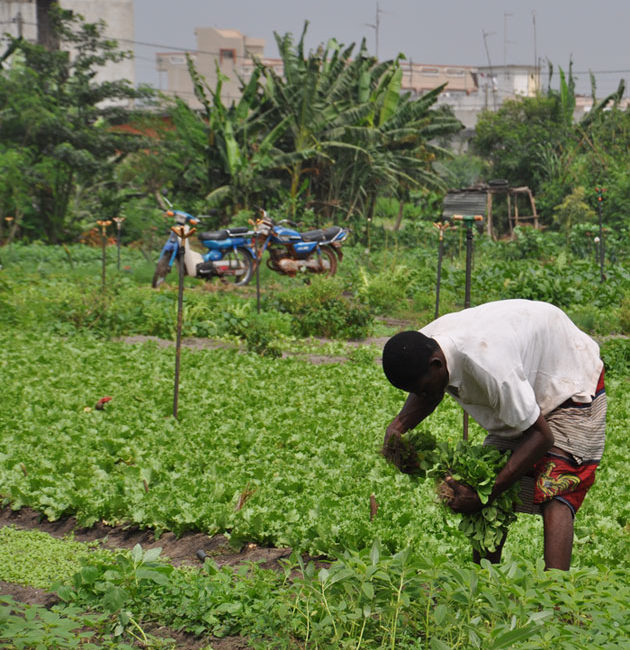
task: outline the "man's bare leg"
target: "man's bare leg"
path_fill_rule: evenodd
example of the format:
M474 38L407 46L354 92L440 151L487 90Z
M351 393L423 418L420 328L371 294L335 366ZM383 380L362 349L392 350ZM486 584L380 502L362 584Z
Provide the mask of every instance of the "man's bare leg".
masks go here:
M572 549L574 532L573 517L571 510L566 504L553 498L544 507L543 514L544 536L544 557L546 569L552 569L569 570L571 561Z

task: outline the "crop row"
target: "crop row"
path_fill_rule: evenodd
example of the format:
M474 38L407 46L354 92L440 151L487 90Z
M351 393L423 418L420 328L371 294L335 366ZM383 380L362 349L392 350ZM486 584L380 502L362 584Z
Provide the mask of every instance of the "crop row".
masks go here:
M386 383L376 362L368 361L315 365L293 359L269 359L232 350L183 350L179 421L171 417L174 353L151 344L106 343L84 335L65 339L52 336L34 342L25 332L0 333L3 398L0 408L0 495L15 508L28 504L52 519L73 513L85 526L101 519L110 523L133 523L158 530L227 532L235 544L247 540L329 555L370 546L377 538L390 553L412 545L427 554L441 552L468 558L468 549L453 520L436 501L433 483L398 474L378 454L385 424L399 408L402 395ZM577 522L577 564L615 563L627 567L628 507L624 494L623 435L630 405L621 383L610 377L608 384L610 399L609 435L605 459ZM507 543L533 560L540 554L540 521L522 516ZM455 441L461 434L461 412L449 400L425 424L439 439ZM94 403L104 395L113 396L103 411L93 410ZM375 517L370 514L371 494L379 505ZM481 431L473 428L473 438L481 439Z

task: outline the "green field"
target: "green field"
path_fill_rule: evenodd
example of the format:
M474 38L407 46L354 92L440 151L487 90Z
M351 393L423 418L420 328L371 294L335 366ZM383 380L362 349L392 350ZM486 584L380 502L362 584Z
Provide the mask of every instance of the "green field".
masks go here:
M297 335L289 314L278 311L276 297L297 289L264 275L263 314L256 315L253 289L208 291L194 281L186 289L186 333L215 337L240 347L182 349L179 418L172 418L174 350L154 342L132 343L116 338L132 333L173 338L175 285L155 293L145 287L148 269L140 257L125 251L132 271L119 273L109 267L109 289L101 293L97 251L76 247L71 265L62 251L36 247L18 247L0 275L0 382L0 494L6 507L30 506L52 521L72 514L80 524L136 525L157 531L224 533L235 548L249 542L295 549L283 572L247 567L240 569L173 570L158 557L96 555L73 583L67 570L57 577L68 606L100 611L97 637L102 645L125 636L152 620L202 635L242 634L253 647L530 648L622 648L628 640L630 507L627 498L628 348L622 325L627 316L627 271L615 269L610 282L626 299L611 299L595 280L580 279L580 264L554 276L558 291L574 283L585 297L563 307L591 322L591 333L600 340L608 368L609 421L606 452L596 482L577 518L573 568L568 574L542 572L542 523L521 514L509 534L504 562L498 567L472 565L469 544L457 528L459 521L438 503L433 482L399 474L379 456L385 426L401 406L403 395L384 380L379 362L380 347L365 342L357 348L341 340L324 345ZM363 284L352 262L360 253L349 250L340 282L366 288L353 297L374 315L389 311L378 307L380 271L374 264L363 266ZM421 426L442 440L455 441L461 437L461 411L447 399ZM431 251L418 251L396 261L396 268L420 285L432 283ZM455 257L445 265L444 303L456 309L461 287L461 259ZM432 297L427 286L424 302L401 293L406 308L388 312L412 320L430 318ZM512 261L483 253L477 260L477 278L512 274ZM255 353L247 329L266 335L286 356L268 355L269 340ZM30 577L26 563L23 577L0 573L0 580L50 588ZM370 332L388 336L396 327L374 319ZM510 284L497 278L488 283L488 298ZM0 608L0 632L18 609ZM53 544L35 560L55 564ZM325 569L302 559L301 553L326 559ZM337 356L313 364L307 353ZM102 411L93 406L104 395L113 397ZM470 436L479 443L485 434L473 425ZM423 275L413 272L414 259L427 266ZM379 505L375 517L370 514L371 494ZM28 269L29 254L39 256L34 269ZM318 283L299 291L323 292ZM593 310L591 291L603 305Z

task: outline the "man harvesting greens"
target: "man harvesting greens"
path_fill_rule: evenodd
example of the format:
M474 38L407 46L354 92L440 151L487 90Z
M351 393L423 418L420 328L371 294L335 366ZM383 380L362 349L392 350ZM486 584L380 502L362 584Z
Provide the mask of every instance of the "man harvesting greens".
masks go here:
M603 366L596 343L574 325L564 312L549 303L524 300L506 300L485 304L441 317L420 330L398 333L387 342L383 351L383 369L389 381L409 394L400 412L386 428L384 454L388 456L404 434L430 415L448 392L476 422L489 432L484 444L513 450L506 464L497 474L488 503L482 504L474 487L446 478L453 494L448 501L449 508L458 513L479 513L521 478L521 511L542 513L544 525L544 555L546 567L569 570L573 540L573 519L594 479L604 449L606 404ZM488 559L498 563L505 536L495 552L488 554Z

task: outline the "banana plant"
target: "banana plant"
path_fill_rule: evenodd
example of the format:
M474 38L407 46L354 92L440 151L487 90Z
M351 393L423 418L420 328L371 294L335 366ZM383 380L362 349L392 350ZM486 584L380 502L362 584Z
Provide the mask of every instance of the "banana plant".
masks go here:
M308 25L306 21L300 40L295 45L290 34L283 36L275 35L283 66L283 76L278 75L273 69L264 67L259 61L258 66L265 77L264 97L275 120L286 120L287 128L282 144L286 153L285 168L290 180L289 194L293 210L297 196L305 188L304 179L311 177L319 177L323 169L334 164L340 150L356 150L360 146L345 137L347 128L358 123L365 113L365 107L352 101L350 89L354 86L359 65L352 61L351 56L354 46L344 47L333 39L306 55L304 49L304 39Z
M228 108L222 100L222 87L227 78L221 74L217 64L217 82L215 88L211 89L197 71L192 60L188 56L188 68L193 84L195 95L203 107L203 119L206 125L207 139L208 170L212 169L213 163L217 161L223 173L223 182L206 195L206 200L213 201L228 197L234 211L241 207L248 209L252 195L264 185L264 172L277 167L276 157L281 153L276 147L276 143L286 129L287 120L281 120L270 128L259 110L259 87L260 71L256 69L249 80L243 87L240 99Z

